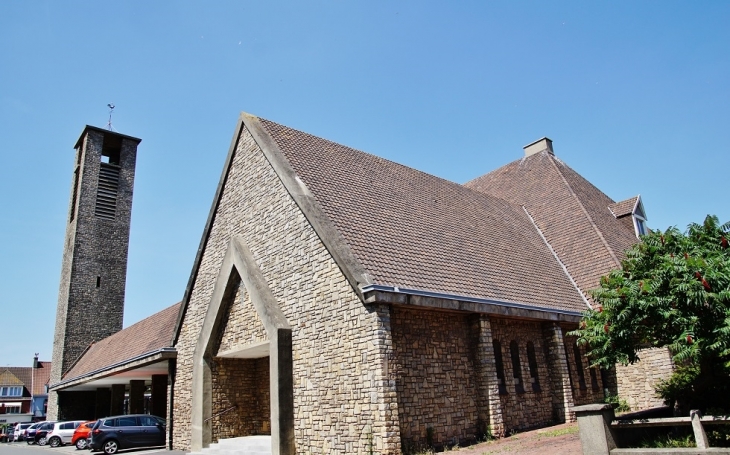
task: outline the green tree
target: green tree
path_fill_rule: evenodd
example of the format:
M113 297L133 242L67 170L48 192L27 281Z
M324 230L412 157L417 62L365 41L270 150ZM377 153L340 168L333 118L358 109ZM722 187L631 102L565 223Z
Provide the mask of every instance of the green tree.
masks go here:
M596 302L595 310L586 312L578 330L572 332L581 344L586 344L592 364L607 369L618 363L625 364L637 362L641 349L648 347L668 347L683 376L663 385L664 399L685 398L683 406L730 408L730 251L728 247L730 223L720 225L717 216L707 216L703 224L690 224L684 234L673 226L664 232L653 231L627 252L622 267L601 278L600 287L590 292Z

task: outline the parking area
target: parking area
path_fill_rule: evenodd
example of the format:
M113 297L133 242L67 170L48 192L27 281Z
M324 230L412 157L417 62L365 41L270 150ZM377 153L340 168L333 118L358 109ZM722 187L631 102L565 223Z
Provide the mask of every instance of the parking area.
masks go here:
M89 455L93 453L88 450L77 450L75 446L69 445L53 448L47 445L45 446L29 445L23 441L10 443L0 443L0 454L5 455ZM154 448L150 449L138 449L120 450L118 454L143 455L155 454L176 455L182 455L186 452L178 451L170 451L163 448ZM103 455L103 452L93 452L97 455Z

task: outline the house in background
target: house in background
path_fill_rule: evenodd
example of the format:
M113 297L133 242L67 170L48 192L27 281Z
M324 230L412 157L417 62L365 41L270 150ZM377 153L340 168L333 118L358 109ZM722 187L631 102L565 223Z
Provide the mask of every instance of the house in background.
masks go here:
M182 302L93 344L65 366L51 385L59 418L70 419L109 416L127 392L138 413L145 390L165 390L170 448L195 451L221 439L268 434L274 455L300 452L394 454L473 441L489 433L495 435L572 420L574 406L603 400L605 390L636 395L636 408L653 405L645 396L647 369L634 368L636 384L625 384L614 372L589 368L585 353L566 333L575 328L591 303L587 290L598 286L598 278L618 266L624 250L637 241L646 218L639 196L616 203L557 158L547 137L525 147L523 158L462 185L251 115L240 116ZM131 180L125 193L113 188L115 197L128 199L122 214L96 210L108 190L103 174L89 173L72 196L71 215L98 223L124 223L131 205ZM80 174L99 167L107 143L140 140L88 127L86 145L77 149ZM90 269L90 278L65 284L100 289L106 278ZM61 344L79 338L68 326ZM59 301L59 315L67 309L65 293ZM59 343L53 352L66 352Z
M37 355L33 357L33 367L6 367L0 371L0 423L12 423L38 421L44 420L48 381L50 369L50 362L39 361Z
M31 411L34 421L40 421L45 420L47 414L48 398L48 389L51 370L51 361L38 361L38 355L36 354L33 360L33 373L31 395L32 393Z

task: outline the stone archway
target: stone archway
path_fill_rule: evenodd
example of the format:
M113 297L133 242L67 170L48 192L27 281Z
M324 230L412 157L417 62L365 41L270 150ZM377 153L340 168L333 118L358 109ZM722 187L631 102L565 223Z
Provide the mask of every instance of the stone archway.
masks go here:
M270 417L272 454L295 455L294 430L292 359L292 336L290 327L254 258L239 235L231 239L219 273L193 355L192 402L192 423L191 450L197 451L209 445L211 440L211 430L209 422L212 414L212 386L211 367L215 353L215 334L219 333L227 302L231 300L241 282L247 290L256 312L264 326L268 340ZM250 346L250 349L261 349L261 347Z

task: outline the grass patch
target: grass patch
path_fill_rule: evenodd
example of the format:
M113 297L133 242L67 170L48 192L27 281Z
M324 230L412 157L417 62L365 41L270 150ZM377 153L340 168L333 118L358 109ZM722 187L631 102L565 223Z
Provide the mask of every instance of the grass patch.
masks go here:
M549 437L554 437L561 436L569 434L575 434L579 432L579 429L577 425L573 425L568 427L545 431L543 432L538 432L538 438Z
M642 440L639 447L642 448L696 448L696 444L693 435L688 435L683 437L679 436L664 435L651 439L646 439Z

